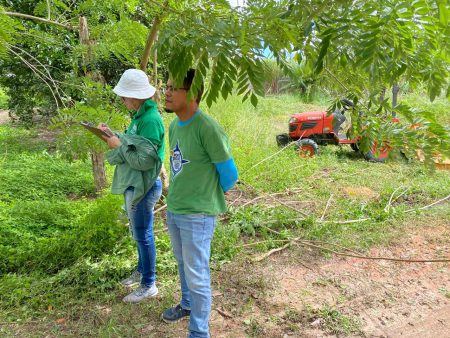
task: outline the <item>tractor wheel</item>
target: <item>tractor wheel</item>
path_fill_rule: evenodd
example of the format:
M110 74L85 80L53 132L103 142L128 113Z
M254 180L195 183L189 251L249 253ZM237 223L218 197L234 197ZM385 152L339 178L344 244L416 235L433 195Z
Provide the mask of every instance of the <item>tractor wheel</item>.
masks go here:
M317 154L318 154L319 151L317 143L311 139L305 138L306 139L301 139L297 141L296 142L295 149L299 156L304 158L308 157L312 157Z
M288 134L284 133L285 134L280 134L276 136L276 140L278 147L284 147L288 145L292 140L289 136Z
M389 153L390 153L391 149L388 145L384 145L380 148L377 144L378 143L374 142L371 148L365 155L366 160L373 162L384 163L388 157Z
M351 143L350 145L351 149L357 153L358 153L360 149L359 148L358 144L356 143Z

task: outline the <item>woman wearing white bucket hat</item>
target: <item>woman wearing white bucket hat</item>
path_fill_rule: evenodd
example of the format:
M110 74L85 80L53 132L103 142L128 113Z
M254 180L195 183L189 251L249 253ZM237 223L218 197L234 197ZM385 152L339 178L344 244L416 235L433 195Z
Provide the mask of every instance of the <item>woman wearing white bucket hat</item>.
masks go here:
M162 193L162 183L158 176L164 156L164 129L163 122L155 101L151 99L157 90L151 85L145 72L135 69L128 69L122 75L113 92L120 96L125 106L132 111L132 120L125 134L117 134L113 137L105 138L111 151L107 153L107 158L110 163L116 165L112 186L112 192L116 194L124 194L125 206L129 221L130 231L137 245L138 261L137 269L132 273L130 277L122 281L123 286L132 286L140 283L140 287L124 298L123 302L136 303L146 298L156 296L158 292L156 285L156 251L153 233L153 210ZM99 127L104 129L108 127L102 123Z

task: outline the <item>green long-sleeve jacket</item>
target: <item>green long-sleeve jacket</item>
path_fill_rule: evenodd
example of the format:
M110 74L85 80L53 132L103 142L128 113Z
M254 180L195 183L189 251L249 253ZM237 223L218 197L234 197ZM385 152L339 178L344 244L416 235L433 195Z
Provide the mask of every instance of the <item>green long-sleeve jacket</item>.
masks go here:
M135 205L142 199L151 188L158 177L162 164L160 157L158 155L158 149L151 141L139 135L117 134L122 144L117 148L110 151L106 154L106 158L111 165L116 165L114 173L111 192L114 194L123 194L128 187L134 187L134 194L132 204Z

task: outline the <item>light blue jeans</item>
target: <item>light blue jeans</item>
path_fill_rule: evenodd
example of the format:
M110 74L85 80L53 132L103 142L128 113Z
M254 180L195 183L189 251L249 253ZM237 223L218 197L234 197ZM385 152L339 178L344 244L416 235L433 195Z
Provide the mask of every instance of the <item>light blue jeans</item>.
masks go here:
M189 338L209 338L209 320L212 300L209 262L211 249L211 242L216 224L216 216L200 214L174 214L167 211L167 224L171 239L174 254L178 263L182 296L180 304L185 310L191 310L189 329Z
M134 192L134 187L129 187L124 193L124 197L126 210L129 220L129 224L130 232L137 245L138 261L137 269L142 275L141 286L146 287L150 287L156 280L156 250L153 232L153 212L154 206L160 198L162 191L162 184L160 179L158 178L152 187L141 201L136 206L132 207L132 200Z

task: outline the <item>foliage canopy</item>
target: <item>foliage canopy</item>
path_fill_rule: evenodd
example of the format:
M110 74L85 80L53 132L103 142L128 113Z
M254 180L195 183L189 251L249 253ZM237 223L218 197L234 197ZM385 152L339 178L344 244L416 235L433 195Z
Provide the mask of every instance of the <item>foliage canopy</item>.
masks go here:
M411 86L424 85L431 101L443 94L450 96L449 76L450 6L446 0L357 1L341 0L332 1L304 0L249 0L244 7L232 8L227 1L176 1L172 0L126 1L41 1L34 4L27 0L15 1L3 0L0 20L5 28L0 37L0 48L9 52L9 58L0 61L8 66L2 72L2 84L9 89L20 81L20 77L4 77L14 71L26 51L33 55L36 74L36 63L44 65L66 85L74 75L85 75L89 72L99 71L106 83L112 84L125 68L138 65L148 29L155 17L161 17L159 39L154 46L164 67L177 83L181 82L186 70L191 67L199 69L189 95L195 95L203 79L207 82L205 100L209 106L220 97L226 98L235 91L256 106L259 96L264 96L264 78L267 57L274 59L286 74L294 74L293 60L315 70L316 76L327 77L336 99L330 110L339 105L339 99L343 96L351 97L357 104L353 113L356 118L364 111L365 120L361 128L354 128L355 133L368 135L368 146L376 138L380 139L382 130L389 130L393 142L415 141L405 129L391 128L382 117L390 114L392 109L387 101L380 101L378 97L382 89L403 81ZM426 143L432 139L441 152L448 153L449 132L445 127L427 128L431 123L426 112L419 114L405 105L394 109L408 118L410 123L419 123L426 129L421 131L421 140ZM47 100L52 95L58 107L83 101L83 91L76 93L57 92L57 81L47 81ZM86 46L80 45L75 33L78 19L82 15L87 17L92 43ZM25 21L4 12L9 9L21 11L65 24L68 28L37 21ZM35 38L28 35L41 37L54 42L36 44Z

